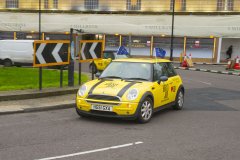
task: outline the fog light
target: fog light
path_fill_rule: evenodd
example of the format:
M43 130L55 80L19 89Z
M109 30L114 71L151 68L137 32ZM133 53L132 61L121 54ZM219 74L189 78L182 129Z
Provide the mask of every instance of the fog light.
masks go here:
M127 104L127 107L131 107L131 105L129 104Z
M79 100L79 103L81 103L81 100Z

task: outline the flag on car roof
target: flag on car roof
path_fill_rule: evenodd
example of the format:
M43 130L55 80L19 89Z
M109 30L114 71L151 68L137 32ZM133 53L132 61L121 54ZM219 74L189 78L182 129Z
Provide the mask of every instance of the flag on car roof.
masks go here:
M117 55L123 55L124 54L129 55L128 51L122 46L120 46L118 50Z
M166 51L161 48L153 48L155 49L156 57L164 58L166 53Z

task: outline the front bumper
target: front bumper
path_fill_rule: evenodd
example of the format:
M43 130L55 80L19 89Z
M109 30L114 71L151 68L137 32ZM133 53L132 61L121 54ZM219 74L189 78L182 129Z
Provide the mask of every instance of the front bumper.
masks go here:
M76 100L76 111L82 114L93 116L107 117L116 118L127 119L132 120L137 118L138 116L139 111L140 107L139 106L140 103L126 102L118 102L118 105L107 104L107 101L104 105L103 103L105 102L101 101L96 101L93 103L91 103L87 102L87 99L85 99L77 97ZM92 104L96 104L108 106L113 106L113 111L104 111L92 110L91 107Z

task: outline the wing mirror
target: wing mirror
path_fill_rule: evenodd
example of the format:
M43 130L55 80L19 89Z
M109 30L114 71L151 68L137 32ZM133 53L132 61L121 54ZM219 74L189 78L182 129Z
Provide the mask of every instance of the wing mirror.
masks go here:
M99 78L101 74L101 73L98 72L94 75Z
M159 85L162 81L167 81L168 79L169 78L165 76L161 76L158 82Z

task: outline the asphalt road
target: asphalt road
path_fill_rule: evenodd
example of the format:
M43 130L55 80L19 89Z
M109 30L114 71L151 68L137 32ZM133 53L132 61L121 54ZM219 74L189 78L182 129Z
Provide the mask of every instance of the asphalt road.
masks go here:
M0 159L6 160L19 159L29 160L36 159L52 159L101 160L136 160L155 159L191 160L214 159L238 160L240 156L240 89L240 77L234 76L192 71L176 70L182 78L185 89L185 101L184 108L179 111L168 109L156 113L148 124L139 124L134 121L129 121L117 119L101 118L92 117L88 118L82 118L77 115L74 109L67 109L41 112L7 115L0 116Z

